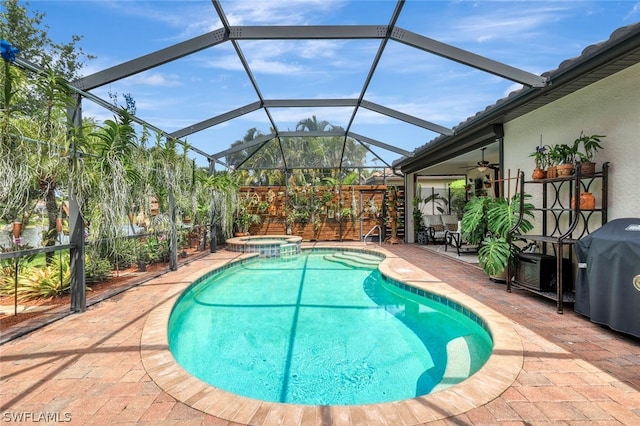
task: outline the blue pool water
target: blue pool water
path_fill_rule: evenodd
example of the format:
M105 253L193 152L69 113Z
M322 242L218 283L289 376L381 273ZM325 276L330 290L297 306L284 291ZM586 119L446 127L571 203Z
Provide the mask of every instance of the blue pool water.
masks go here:
M491 339L479 320L435 300L403 290L404 285L384 279L373 265L355 267L324 259L333 257L329 251L306 251L292 259L256 259L226 268L191 286L174 306L169 322L169 347L177 362L191 374L214 386L246 397L275 402L321 405L343 405L376 403L406 399L436 391L460 382L480 368L491 353Z

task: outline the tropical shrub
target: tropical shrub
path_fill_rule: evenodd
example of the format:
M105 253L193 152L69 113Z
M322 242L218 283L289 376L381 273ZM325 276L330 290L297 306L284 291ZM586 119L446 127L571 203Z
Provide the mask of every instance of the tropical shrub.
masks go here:
M108 259L107 259L85 255L85 281L88 283L94 283L106 281L112 277L112 272L111 265Z
M20 268L18 272L17 293L19 301L25 301L62 295L68 292L70 288L71 274L68 260L54 256L49 265L42 267L38 267L27 265ZM15 284L13 275L5 275L6 269L4 269L2 278L3 294L15 295Z

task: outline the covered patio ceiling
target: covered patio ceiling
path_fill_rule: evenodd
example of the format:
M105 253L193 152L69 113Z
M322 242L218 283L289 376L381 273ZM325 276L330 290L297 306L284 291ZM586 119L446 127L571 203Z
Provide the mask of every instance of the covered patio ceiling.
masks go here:
M212 7L220 23L219 28L80 78L72 84L89 99L113 110L113 105L99 96L99 90L116 87L118 83L160 67L175 66L182 67L205 57L234 62L244 71L246 83L236 89L247 91L247 103L212 115L214 109L202 109L200 118L178 130L166 131L147 121L138 121L171 137L189 141L192 150L206 157L209 161L231 168L256 168L254 160L261 150L269 150L269 156L262 155L261 168L284 169L315 167L340 168L354 166L354 159L348 157L356 144L365 152L364 167L389 167L388 153L409 158L414 154L392 137L383 138L367 131L370 120L389 120L410 126L418 138L415 145L442 135L454 135L453 126L440 124L437 111L431 111L431 116L413 114L393 105L382 104L376 99L385 99L380 94L387 90L413 90L402 86L402 81L388 73L389 69L406 67L411 64L393 62L400 50L411 49L416 60L448 61L456 72L473 73L478 80L499 77L506 87L514 84L532 88L544 88L548 82L546 78L428 37L401 26L402 18L409 18L405 0L400 0L389 10L385 22L370 24L252 26L232 25L223 7L224 1L212 0ZM345 96L326 97L327 93L308 80L306 85L290 84L281 80L279 86L262 85L262 69L256 69L255 61L244 52L255 52L256 43L299 43L300 48L305 48L305 42L321 40L340 41L343 69L357 69L361 81ZM265 126L242 140L221 140L212 132L248 115L263 116ZM292 156L308 148L311 140L320 138L330 144L334 155L325 156L325 163L304 164ZM364 50L370 52L369 64L349 63L349 51ZM464 165L477 163L480 152L476 150L466 158L462 158L450 173L457 173ZM450 96L461 101L473 87L450 87ZM210 131L207 144L193 145L188 139ZM320 116L318 128L299 125L303 116L315 119ZM329 68L319 75L328 79L339 78L340 69ZM198 101L196 97L215 97L203 83L200 94L189 94L193 101ZM486 154L489 161L498 161L492 148ZM425 74L425 79L438 80L437 76ZM324 114L332 118L331 123L323 120ZM224 99L219 96L217 104L225 105ZM230 48L235 58L229 57Z

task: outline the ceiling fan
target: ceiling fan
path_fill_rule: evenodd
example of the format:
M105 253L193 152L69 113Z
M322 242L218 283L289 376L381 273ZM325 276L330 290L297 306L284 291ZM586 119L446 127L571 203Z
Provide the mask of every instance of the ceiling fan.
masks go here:
M469 171L470 170L476 169L480 172L486 172L488 169L497 170L499 169L499 164L490 163L490 162L485 160L485 153L486 147L482 147L484 148L481 148L482 156L482 160L476 163L476 165L470 166L464 166L467 167Z

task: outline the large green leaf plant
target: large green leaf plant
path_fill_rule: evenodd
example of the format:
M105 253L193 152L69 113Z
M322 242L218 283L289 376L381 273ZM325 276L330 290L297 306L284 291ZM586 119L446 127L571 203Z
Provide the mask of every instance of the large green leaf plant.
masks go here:
M490 277L500 275L515 258L521 248L513 242L520 236L534 228L530 219L533 219L533 204L526 201L531 196L524 193L524 199L520 200L521 194L516 194L510 198L500 197L493 198L485 196L474 197L467 203L461 223L463 239L470 244L479 245L478 255L479 263Z

